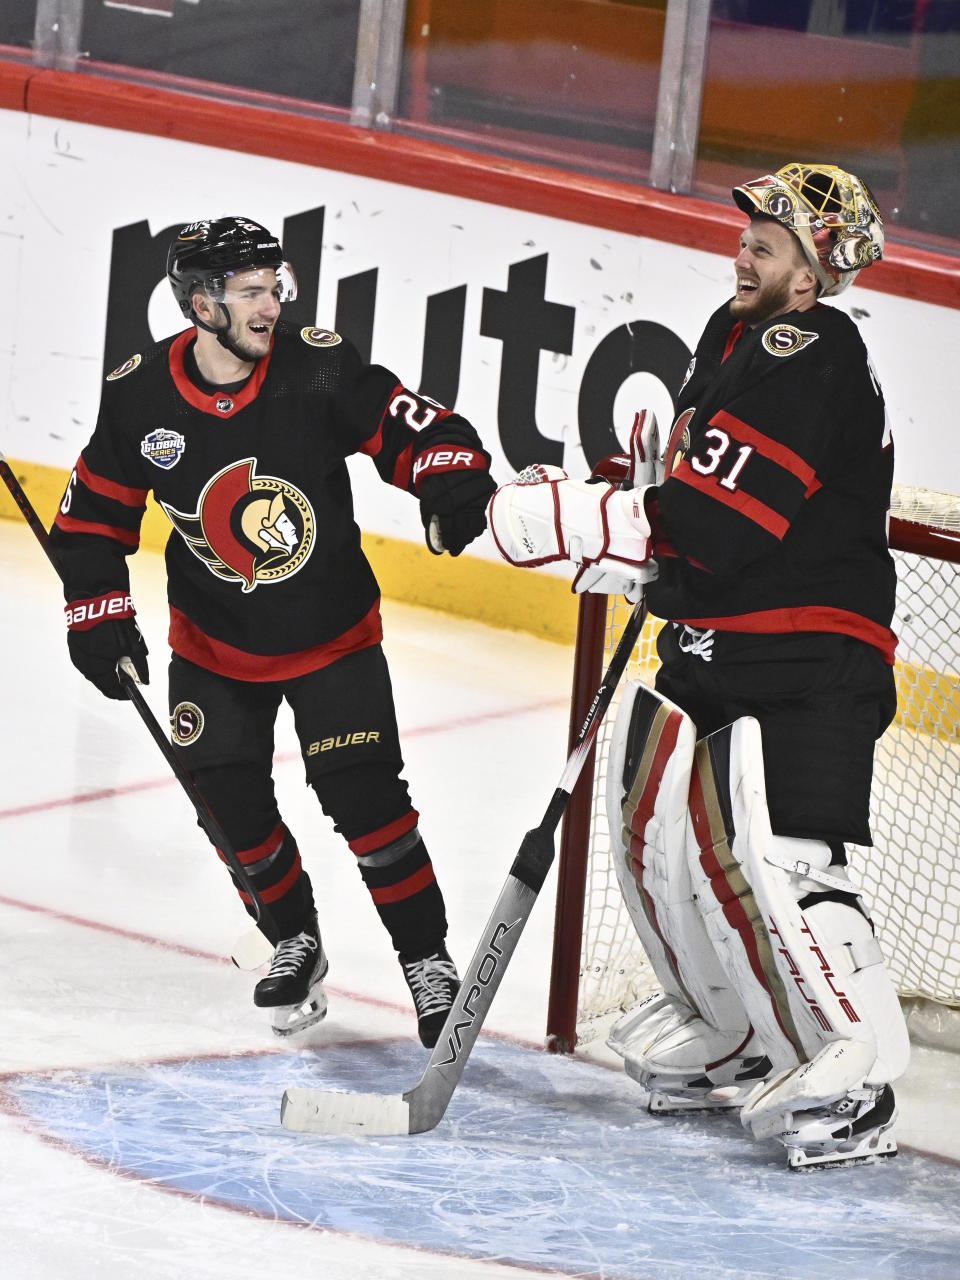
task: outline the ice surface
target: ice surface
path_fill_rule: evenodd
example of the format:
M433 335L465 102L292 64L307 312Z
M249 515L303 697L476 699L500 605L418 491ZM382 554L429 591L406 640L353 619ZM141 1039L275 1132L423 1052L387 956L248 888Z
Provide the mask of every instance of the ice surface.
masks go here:
M402 975L348 853L306 789L289 719L278 725L278 799L313 877L330 964L330 1013L299 1047L275 1040L249 996L255 977L229 964L230 947L249 924L184 798L131 708L101 699L67 664L58 584L27 528L0 520L0 659L4 664L5 731L0 807L0 1278L22 1280L322 1276L327 1280L503 1280L552 1274L654 1280L797 1278L952 1280L960 1273L960 1166L907 1150L883 1166L789 1175L778 1148L754 1143L731 1116L655 1119L638 1110L635 1088L598 1048L593 1062L542 1054L555 881L549 877L501 986L482 1035L442 1123L431 1134L374 1140L290 1134L279 1126L279 1100L287 1084L397 1094L417 1083L426 1063ZM451 952L462 964L471 953L526 829L538 822L564 766L571 662L568 649L385 602L387 640L411 790L447 901ZM956 1059L919 1049L898 1094L904 1107L901 1143L960 1156L960 1100ZM155 676L146 693L160 721L164 719L165 615L159 558L142 555L133 563L134 590Z
M344 1045L330 1039L304 1053L206 1057L95 1070L28 1073L6 1081L8 1102L36 1128L107 1171L117 1170L200 1201L233 1205L262 1218L477 1259L492 1259L576 1276L705 1278L778 1276L785 1280L819 1277L919 1280L947 1276L960 1247L960 1167L911 1154L880 1164L815 1175L788 1174L779 1147L754 1143L732 1116L668 1119L639 1112L626 1077L595 1066L488 1039L478 1045L441 1126L428 1135L372 1139L291 1135L278 1126L278 1101L285 1085L401 1092L418 1068L409 1041L384 1040Z

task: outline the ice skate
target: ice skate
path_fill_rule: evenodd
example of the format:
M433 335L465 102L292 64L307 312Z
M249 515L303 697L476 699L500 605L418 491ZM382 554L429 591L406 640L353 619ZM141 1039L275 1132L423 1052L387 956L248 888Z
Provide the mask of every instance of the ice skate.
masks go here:
M898 1115L893 1088L889 1084L881 1087L852 1090L837 1102L824 1107L795 1113L789 1120L789 1127L777 1136L786 1148L788 1167L793 1170L837 1167L844 1164L871 1163L879 1158L892 1157L898 1153L893 1131Z
M750 1091L771 1072L771 1065L751 1032L722 1032L665 997L651 997L613 1029L608 1044L623 1056L625 1073L648 1093L647 1108L652 1113L666 1114L683 1112L728 1110L738 1107Z
M326 1013L328 1003L322 984L329 967L320 936L316 915L309 927L294 937L279 941L268 974L254 987L255 1006L272 1009L272 1028L275 1034L282 1037L293 1035L321 1021Z
M401 955L400 962L404 976L413 998L418 1020L418 1031L421 1042L427 1048L434 1047L459 989L460 984L455 965L442 942L437 949L424 956L413 958Z

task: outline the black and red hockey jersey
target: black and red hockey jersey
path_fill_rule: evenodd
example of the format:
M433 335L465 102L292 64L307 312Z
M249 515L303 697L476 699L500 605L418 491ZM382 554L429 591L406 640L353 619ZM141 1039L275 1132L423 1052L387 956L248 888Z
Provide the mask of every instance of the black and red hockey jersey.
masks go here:
M51 547L63 569L67 600L130 587L125 557L136 550L147 496L151 490L174 526L166 546L171 649L196 664L239 680L271 680L299 676L382 639L378 583L362 551L345 458L357 453L369 454L383 481L414 493L413 465L418 431L446 417L456 438L477 438L469 422L402 386L388 369L363 363L353 344L329 330L277 324L270 354L258 361L249 379L235 390L203 389L186 372L194 328L130 358L106 379L95 431L76 464L51 533Z
M893 472L893 451L882 393L856 325L843 313L820 303L810 310L782 315L749 329L732 320L726 303L708 321L677 401L677 414L667 446L665 480L651 495L659 578L646 589L652 613L700 628L759 633L836 632L851 635L877 647L891 663L897 639L890 628L897 577L887 544L887 517Z

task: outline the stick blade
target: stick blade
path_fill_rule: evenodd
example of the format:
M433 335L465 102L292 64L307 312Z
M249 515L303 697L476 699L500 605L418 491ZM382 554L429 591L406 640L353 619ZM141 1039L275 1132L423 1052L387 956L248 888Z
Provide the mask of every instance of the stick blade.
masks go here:
M238 937L231 952L231 958L235 966L244 971L253 971L272 959L274 951L273 946L259 928L253 928Z
M410 1133L409 1104L402 1095L348 1093L291 1087L284 1092L281 1105L281 1123L287 1130L336 1135L372 1136L406 1135Z

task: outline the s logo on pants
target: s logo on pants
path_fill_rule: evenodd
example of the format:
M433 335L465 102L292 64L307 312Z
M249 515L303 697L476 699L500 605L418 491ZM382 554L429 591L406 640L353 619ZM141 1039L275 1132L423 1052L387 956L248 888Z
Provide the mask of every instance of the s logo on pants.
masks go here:
M198 739L203 730L204 724L204 716L199 707L190 702L181 702L174 709L170 719L171 737L174 745L183 747L188 746Z

